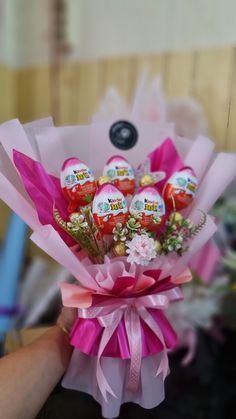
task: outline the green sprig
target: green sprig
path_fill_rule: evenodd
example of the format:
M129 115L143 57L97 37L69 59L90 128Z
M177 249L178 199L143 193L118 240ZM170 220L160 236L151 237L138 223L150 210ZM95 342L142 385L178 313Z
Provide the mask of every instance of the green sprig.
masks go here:
M89 209L88 207L82 209L80 213L73 213L69 215L69 221L64 221L59 212L55 207L53 210L53 215L54 219L58 225L78 243L81 247L87 251L89 256L94 263L103 263L104 257L107 251L102 240L100 233L94 222L90 207Z
M182 256L183 253L187 251L189 247L187 243L189 239L195 237L202 229L206 223L207 216L202 210L202 216L199 223L195 225L187 218L182 217L182 215L176 212L173 212L167 221L166 224L167 227L165 232L161 235L160 240L164 254L167 254L174 251L177 255Z

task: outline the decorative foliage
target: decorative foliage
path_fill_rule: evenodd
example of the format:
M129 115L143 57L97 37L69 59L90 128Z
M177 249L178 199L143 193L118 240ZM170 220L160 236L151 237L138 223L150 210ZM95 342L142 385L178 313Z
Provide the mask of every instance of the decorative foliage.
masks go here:
M202 229L205 226L207 217L205 213L202 211L201 210L202 216L199 223L195 226L194 227L190 221L191 228L189 225L189 235L186 237L191 238L192 238L198 234Z
M184 218L180 213L176 212L171 213L166 223L166 230L160 235L159 240L155 240L154 234L141 226L139 221L140 215L130 215L125 225L121 223L117 223L113 230L113 240L109 246L95 223L90 207L85 207L78 212L70 214L68 223L62 219L57 209L54 208L53 212L54 218L58 225L78 242L81 247L87 251L92 260L103 261L104 255L111 250L115 256L123 256L129 253L128 261L143 265L145 252L147 252L147 263L152 259L163 253L166 255L174 251L180 257L188 248L188 240L198 234L206 223L206 216L204 212L199 223L195 225L188 219ZM156 223L161 220L157 217Z
M162 245L163 253L167 254L170 252L176 252L180 257L188 248L187 241L192 238L200 232L204 226L206 222L206 214L202 212L202 216L200 221L197 225L193 225L193 223L188 219L184 218L181 214L177 212L173 212L170 216L166 223L167 229L162 235L160 240Z
M69 219L70 221L67 222L63 220L56 208L53 209L53 215L55 220L59 226L71 236L75 239L75 240L81 247L81 248L86 250L93 261L97 263L102 263L105 255L108 250L94 222L90 207L86 207L79 212L70 214Z
M128 220L126 225L129 233L129 237L132 238L138 233L141 232L139 233L143 232L141 225L138 220L139 220L140 217L137 215L131 215Z
M121 223L117 223L115 228L113 230L114 241L117 242L121 241L122 242L126 241L126 237L128 233L128 229L127 228L123 228L123 225Z

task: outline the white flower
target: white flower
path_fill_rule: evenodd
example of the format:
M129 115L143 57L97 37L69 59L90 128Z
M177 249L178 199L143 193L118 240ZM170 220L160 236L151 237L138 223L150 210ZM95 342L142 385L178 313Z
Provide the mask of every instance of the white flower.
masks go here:
M70 218L70 222L67 222L67 226L75 231L76 231L82 228L86 228L88 227L88 223L85 220L85 216L77 212L74 213L71 213L69 217Z
M130 241L126 243L127 249L128 247L127 252L129 255L127 259L128 263L136 263L145 266L149 264L149 262L157 256L155 248L155 243L153 239L144 234L140 235L136 234L131 241Z

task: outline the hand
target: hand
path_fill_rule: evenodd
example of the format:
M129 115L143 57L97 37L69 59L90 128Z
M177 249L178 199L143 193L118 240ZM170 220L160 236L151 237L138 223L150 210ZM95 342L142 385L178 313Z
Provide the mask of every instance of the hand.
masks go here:
M57 320L57 326L61 328L63 331L69 335L75 320L76 320L78 314L77 313L77 309L73 308L71 308L63 307L61 312Z
M63 308L57 320L57 326L52 327L37 339L24 347L0 360L0 413L1 418L17 418L30 419L35 418L48 397L65 372L70 360L73 349L69 342L68 336L70 332L77 315L77 309Z

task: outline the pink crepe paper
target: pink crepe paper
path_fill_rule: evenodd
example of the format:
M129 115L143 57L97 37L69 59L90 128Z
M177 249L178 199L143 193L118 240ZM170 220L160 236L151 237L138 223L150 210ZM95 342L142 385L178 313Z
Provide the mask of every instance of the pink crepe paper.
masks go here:
M168 178L175 172L183 168L184 164L174 145L172 140L168 137L162 144L148 155L151 163L151 171L155 172L160 170L166 173L166 178L156 184L157 188L161 192Z
M73 239L60 228L53 218L53 207L57 208L61 216L67 221L68 215L67 208L68 204L63 196L61 191L60 180L57 178L48 174L44 169L41 163L30 158L24 154L14 150L13 155L14 163L20 174L25 187L34 204L37 211L39 220L43 225L50 224L57 230L65 242L70 246L75 243Z

